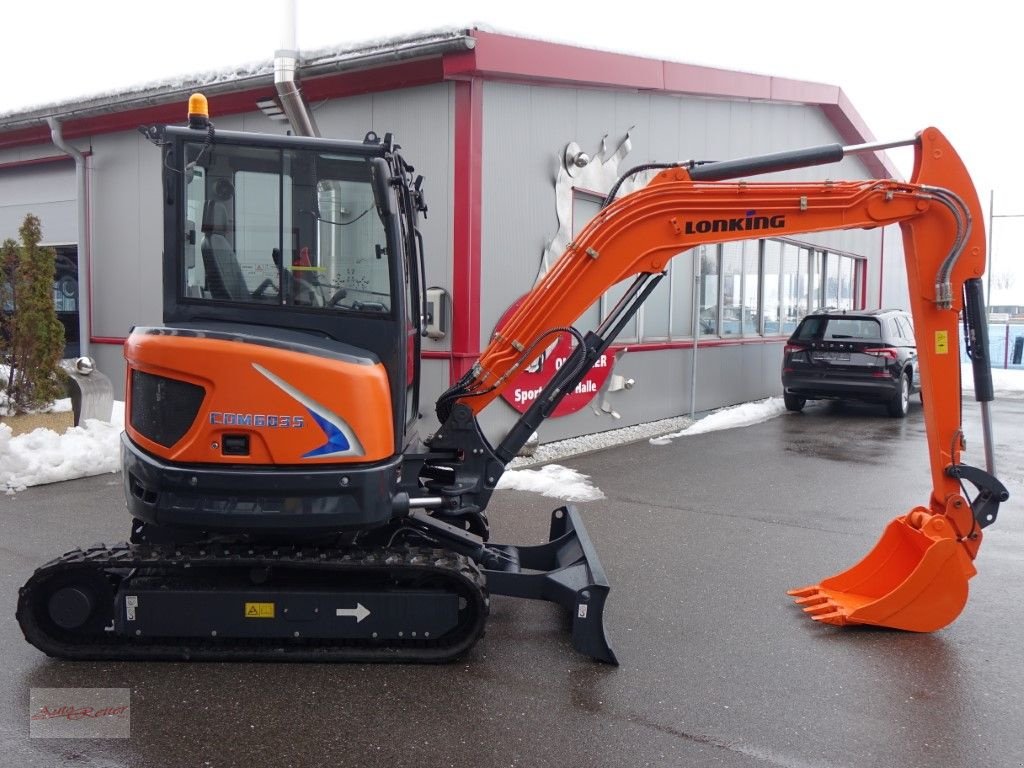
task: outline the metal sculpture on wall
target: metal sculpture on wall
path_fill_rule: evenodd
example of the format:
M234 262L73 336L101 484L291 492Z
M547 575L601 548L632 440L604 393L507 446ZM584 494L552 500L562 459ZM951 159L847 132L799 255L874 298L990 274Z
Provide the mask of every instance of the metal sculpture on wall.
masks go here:
M623 139L613 152L608 152L607 135L602 137L599 153L592 157L583 151L578 143L570 142L563 151L555 182L555 202L558 230L544 249L537 279L543 277L549 267L563 252L573 237L572 224L574 190L578 189L593 193L607 194L621 173L620 165L632 148L630 134L635 125L626 131ZM649 178L647 174L639 174L624 183L620 188L620 194L625 194L646 184Z
M562 152L555 181L555 200L558 231L544 248L535 281L539 281L562 254L573 238L573 202L576 189L599 195L607 194L621 174L620 165L632 148L630 137L631 127L614 151L608 153L607 136L602 137L599 152L592 157L583 151L578 143L570 142ZM628 348L619 347L610 351L553 413L555 417L575 412L590 404L594 414L619 419L620 415L606 398L609 392L630 389L635 381L614 374L614 368ZM525 410L571 351L572 345L567 336L552 343L532 362L502 394L502 398L520 412ZM620 186L619 194L626 194L647 183L650 174L642 173L630 178Z

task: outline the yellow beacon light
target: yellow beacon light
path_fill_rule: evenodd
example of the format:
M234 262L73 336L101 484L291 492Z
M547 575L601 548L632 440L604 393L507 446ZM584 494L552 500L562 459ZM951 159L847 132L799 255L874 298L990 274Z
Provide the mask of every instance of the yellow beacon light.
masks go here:
M205 126L209 121L209 109L207 97L200 93L194 93L189 97L188 106L188 119L190 127L196 127Z

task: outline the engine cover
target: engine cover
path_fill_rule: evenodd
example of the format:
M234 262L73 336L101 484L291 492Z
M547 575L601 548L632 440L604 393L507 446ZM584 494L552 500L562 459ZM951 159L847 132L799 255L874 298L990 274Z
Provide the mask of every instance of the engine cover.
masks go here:
M134 329L124 345L128 368L126 433L132 441L149 454L177 464L313 465L381 462L396 454L388 376L385 367L369 352L317 337L297 342L297 334L266 335L213 332L169 327Z

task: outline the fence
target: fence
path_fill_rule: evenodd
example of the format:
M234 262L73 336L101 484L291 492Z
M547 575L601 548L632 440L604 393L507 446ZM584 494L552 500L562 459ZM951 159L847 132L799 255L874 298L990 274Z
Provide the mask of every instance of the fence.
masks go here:
M1024 322L1002 322L988 324L989 346L992 364L992 368L1016 369L1024 370ZM960 346L960 355L963 362L968 362L961 333Z

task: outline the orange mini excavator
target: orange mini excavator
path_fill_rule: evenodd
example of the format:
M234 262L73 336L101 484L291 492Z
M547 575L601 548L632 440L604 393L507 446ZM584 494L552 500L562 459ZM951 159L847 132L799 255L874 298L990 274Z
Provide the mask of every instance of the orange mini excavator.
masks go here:
M552 601L570 611L574 647L597 660L616 663L602 623L608 583L579 513L569 505L553 511L548 544L520 547L489 542L486 507L505 466L566 394L572 391L656 286L672 257L701 244L838 229L901 225L917 336L933 490L925 504L892 521L875 548L855 567L793 594L816 621L928 631L945 626L960 614L984 528L993 522L1008 492L994 477L988 409L992 396L981 282L986 257L977 196L962 160L934 127L903 143L917 149L913 179L775 183L726 180L837 161L851 153L881 150L897 144L818 147L732 161L639 167L659 171L642 189L618 198L613 189L601 210L493 337L476 365L437 400L438 430L419 435L420 335L426 306L419 215L427 210L420 182L392 139L369 133L362 142L216 131L197 97L187 126L143 129L162 152L164 326L135 328L127 341L127 422L122 440L124 489L133 521L129 542L72 551L39 568L20 591L17 614L27 640L52 656L75 659L446 661L466 653L483 633L491 593ZM545 346L564 333L574 338L574 352L519 420L495 446L485 438L475 418ZM961 313L983 414L987 468L963 465L957 330ZM608 288L631 276L635 280L599 328L583 335L571 325Z

